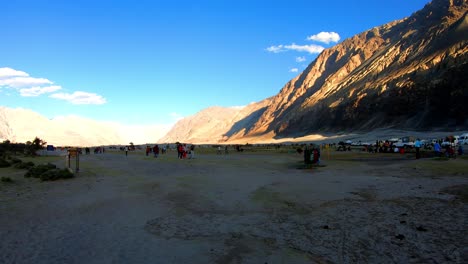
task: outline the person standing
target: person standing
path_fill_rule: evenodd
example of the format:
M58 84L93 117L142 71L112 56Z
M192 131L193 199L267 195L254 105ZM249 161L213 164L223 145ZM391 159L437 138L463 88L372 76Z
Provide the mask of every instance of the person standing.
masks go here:
M190 153L189 159L193 159L195 155L195 151L194 150L195 146L193 144L190 146L190 150L189 155Z
M129 147L127 146L125 146L124 151L125 151L125 155L128 156Z
M414 146L416 150L416 159L419 159L420 157L420 150L422 143L419 138L417 138L414 144Z
M438 141L436 141L434 145L434 150L436 158L437 157L441 157L441 147Z
M154 157L157 158L159 154L159 146L157 145L156 144L153 148Z

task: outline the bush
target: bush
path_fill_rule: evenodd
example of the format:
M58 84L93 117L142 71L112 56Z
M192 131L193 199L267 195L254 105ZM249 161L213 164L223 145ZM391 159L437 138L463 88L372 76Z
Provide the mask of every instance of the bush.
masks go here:
M14 181L9 177L1 177L1 182L5 182L10 183Z
M23 162L19 159L14 157L10 157L9 160L10 163L13 164L17 164Z
M72 178L74 175L67 169L59 169L53 164L48 163L48 164L39 165L35 166L32 162L27 162L29 163L20 163L23 164L28 164L34 166L29 168L28 172L26 172L25 177L29 177L38 178L42 181L52 181L60 179L65 179Z
M30 168L26 174L25 173L25 177L29 177L38 178L45 172L56 168L57 167L53 164L47 163L49 164L38 165Z
M73 176L73 174L67 169L51 169L41 174L40 177L41 181L52 181L60 179L65 179L72 178Z
M10 167L8 166L12 165L4 159L0 159L0 168Z
M29 161L30 162L21 162L14 165L15 168L20 169L29 169L33 167L34 167L35 164L33 162Z

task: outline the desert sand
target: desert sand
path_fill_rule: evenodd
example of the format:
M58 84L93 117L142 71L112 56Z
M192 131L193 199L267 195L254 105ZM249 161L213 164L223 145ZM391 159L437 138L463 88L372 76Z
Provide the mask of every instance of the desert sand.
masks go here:
M468 159L437 160L430 158L415 160L412 154L372 154L357 151L347 152L323 151L322 166L305 169L302 163L303 158L292 149L254 149L239 153L232 151L227 155L216 155L214 150L197 149L196 159L178 160L174 151L156 158L144 155L141 151L131 152L128 157L118 151L81 156L81 169L74 179L46 182L23 177L25 171L11 168L0 169L0 175L12 177L13 183L0 183L0 263L275 263L466 263L468 259ZM50 161L64 167L64 157L39 157L32 160L37 163Z

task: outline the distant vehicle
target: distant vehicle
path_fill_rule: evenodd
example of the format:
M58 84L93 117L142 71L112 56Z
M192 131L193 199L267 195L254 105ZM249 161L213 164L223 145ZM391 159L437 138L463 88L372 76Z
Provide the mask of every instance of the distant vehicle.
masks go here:
M401 147L414 147L415 137L411 136L405 136L407 137L403 137L400 139L394 144L395 146L400 148Z
M460 135L458 139L458 143L461 145L468 145L468 133L466 133L461 135Z

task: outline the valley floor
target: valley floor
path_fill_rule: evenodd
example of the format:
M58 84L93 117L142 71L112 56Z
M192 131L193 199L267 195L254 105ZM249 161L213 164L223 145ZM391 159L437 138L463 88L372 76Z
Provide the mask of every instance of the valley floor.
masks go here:
M322 166L304 170L301 156L293 151L281 151L267 150L219 155L202 149L193 160L178 160L174 151L156 158L132 151L127 157L121 152L111 152L81 156L81 172L73 179L48 182L23 177L25 171L11 168L0 169L0 176L9 176L13 183L0 182L0 263L249 263L467 263L468 256L468 159L461 158L446 160L423 159L415 160L412 155L323 152ZM34 162L53 161L59 165L64 165L64 158L38 157Z

